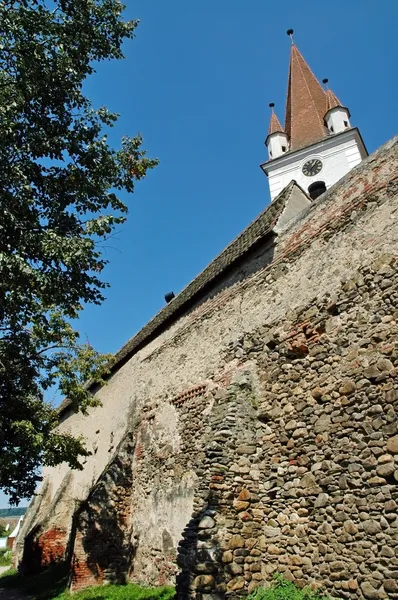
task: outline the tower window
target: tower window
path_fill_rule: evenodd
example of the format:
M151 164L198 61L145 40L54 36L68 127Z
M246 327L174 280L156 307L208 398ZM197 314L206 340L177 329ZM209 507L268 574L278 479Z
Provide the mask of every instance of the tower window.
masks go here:
M282 144L282 152L286 152L286 146L283 146Z
M312 184L308 187L308 191L311 198L312 199L314 200L326 191L326 187L325 182L321 181L317 181Z
M344 124L346 128L349 126L348 123L348 121L344 120Z
M333 134L334 130L333 126L330 126L330 130Z

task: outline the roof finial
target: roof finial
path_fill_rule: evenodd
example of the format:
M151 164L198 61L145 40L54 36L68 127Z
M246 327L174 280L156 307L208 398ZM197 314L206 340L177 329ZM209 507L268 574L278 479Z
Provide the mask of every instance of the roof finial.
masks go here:
M294 30L292 29L288 29L286 33L290 37L292 45L294 45L294 37L293 39Z
M269 102L269 106L271 109L272 113L274 113L274 109L275 103L271 102L270 104Z
M325 86L326 91L327 90L329 89L328 86L328 81L330 81L326 78L325 77L322 81L322 82Z

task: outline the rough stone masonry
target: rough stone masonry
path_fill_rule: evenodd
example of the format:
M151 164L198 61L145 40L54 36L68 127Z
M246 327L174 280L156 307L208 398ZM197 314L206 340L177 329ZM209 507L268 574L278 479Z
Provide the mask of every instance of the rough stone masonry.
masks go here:
M300 585L324 586L329 594L339 598L398 599L398 346L398 138L394 138L312 204L293 183L200 275L120 351L109 383L97 393L103 405L91 410L88 417L72 413L66 401L61 409L59 429L85 435L91 454L80 473L63 466L45 470L43 483L29 510L18 543L18 559L25 572L64 560L70 565L72 591L93 584L130 580L150 584L177 584L179 599L237 599L270 580L276 570Z

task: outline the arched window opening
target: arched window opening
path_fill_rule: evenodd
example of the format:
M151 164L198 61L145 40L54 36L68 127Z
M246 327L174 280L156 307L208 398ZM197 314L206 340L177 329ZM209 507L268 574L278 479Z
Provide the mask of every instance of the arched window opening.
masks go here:
M317 181L312 184L308 187L308 191L311 198L311 199L315 199L325 192L326 191L326 187L325 182L321 181Z

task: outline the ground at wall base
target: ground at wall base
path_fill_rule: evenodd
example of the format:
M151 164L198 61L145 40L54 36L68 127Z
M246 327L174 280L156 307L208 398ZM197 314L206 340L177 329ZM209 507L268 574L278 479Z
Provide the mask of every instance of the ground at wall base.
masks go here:
M0 597L4 600L67 600L73 598L73 600L172 600L175 596L175 590L170 585L156 588L140 586L136 584L122 585L118 586L114 585L88 588L72 595L67 590L67 571L63 564L46 570L34 576L28 577L22 577L14 569L0 575Z

